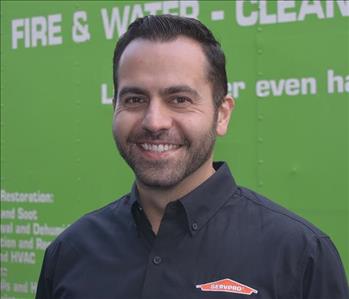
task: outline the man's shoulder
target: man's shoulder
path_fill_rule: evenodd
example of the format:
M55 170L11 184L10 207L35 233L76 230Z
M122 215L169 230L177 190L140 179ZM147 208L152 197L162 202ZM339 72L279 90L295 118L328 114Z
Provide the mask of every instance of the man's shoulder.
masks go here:
M339 254L330 237L314 225L300 216L259 194L248 189L239 187L235 195L235 201L231 199L231 213L235 207L239 210L233 215L243 214L240 218L244 224L239 228L244 231L244 234L236 234L239 239L239 244L251 264L264 265L271 271L261 266L262 272L256 270L257 273L262 273L266 278L268 272L278 282L281 291L289 290L293 295L302 290L307 298L348 298L348 288Z
M83 247L84 242L89 242L89 240L96 241L100 238L106 238L109 232L113 231L114 235L123 230L123 226L129 226L131 221L131 203L129 199L129 195L128 194L96 210L89 212L68 226L51 244L47 250L60 246L63 243L71 247Z
M243 244L247 244L246 248L258 257L262 251L266 260L269 255L270 260L277 259L273 254L278 253L278 258L280 262L287 260L299 263L300 267L305 266L311 260L316 260L320 253L327 257L320 259L322 261L335 259L339 261L338 253L334 245L329 236L307 220L263 196L246 188L239 187L237 191L237 202L236 207L239 211L234 215L243 214L240 218L242 223L239 227L243 234L241 238Z
M247 208L255 217L256 225L259 225L262 230L266 232L270 231L276 234L288 234L288 236L302 236L306 238L327 238L328 236L316 226L297 214L280 205L274 201L269 199L262 195L247 188L239 187L238 190L239 197L241 198L241 204Z

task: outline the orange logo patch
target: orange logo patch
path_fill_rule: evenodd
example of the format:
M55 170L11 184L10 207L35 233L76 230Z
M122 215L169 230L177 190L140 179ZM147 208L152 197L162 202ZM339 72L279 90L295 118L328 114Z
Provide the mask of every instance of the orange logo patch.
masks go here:
M240 283L230 279L223 279L221 280L212 282L198 285L196 285L196 288L200 288L202 290L200 291L217 292L223 292L234 293L239 294L250 295L253 293L257 294L259 292L258 291L252 288Z

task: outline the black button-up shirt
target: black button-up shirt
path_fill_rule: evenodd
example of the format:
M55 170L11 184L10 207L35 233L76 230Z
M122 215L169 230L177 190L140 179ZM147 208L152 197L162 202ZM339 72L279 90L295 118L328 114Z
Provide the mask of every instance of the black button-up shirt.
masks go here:
M255 193L236 185L226 164L216 163L216 173L194 190L182 198L167 205L158 233L154 234L147 218L139 204L137 190L134 185L131 193L101 209L86 215L66 229L47 249L37 291L37 299L142 299L241 298L285 299L349 299L348 286L338 253L329 238L308 222Z

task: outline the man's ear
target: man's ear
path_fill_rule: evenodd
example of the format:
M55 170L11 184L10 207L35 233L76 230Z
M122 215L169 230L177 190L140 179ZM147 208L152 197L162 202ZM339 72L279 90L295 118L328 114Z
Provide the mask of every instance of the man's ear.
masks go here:
M218 109L216 132L218 136L223 136L227 133L230 117L235 105L235 101L232 96L228 95L226 95L222 103Z

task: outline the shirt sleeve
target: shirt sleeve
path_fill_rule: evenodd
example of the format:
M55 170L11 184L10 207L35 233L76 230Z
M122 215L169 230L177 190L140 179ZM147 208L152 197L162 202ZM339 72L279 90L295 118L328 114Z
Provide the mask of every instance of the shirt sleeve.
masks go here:
M349 292L348 283L340 257L332 241L326 236L315 239L313 244L307 254L304 263L303 288L303 299L349 299Z
M37 288L36 295L35 299L51 299L52 297L52 285L50 280L48 276L48 266L49 254L48 249L46 249L40 274Z
M46 249L43 261L38 283L36 295L35 299L51 299L55 298L54 291L53 279L57 274L57 265L59 265L59 260L61 253L62 242L56 239Z
M79 253L69 240L64 240L57 238L46 248L41 271L39 278L37 290L35 299L47 299L70 298L65 292L64 286L69 278L68 274L70 270L74 265L74 263L77 259Z

